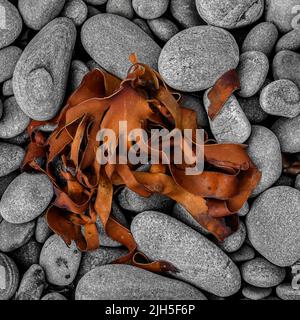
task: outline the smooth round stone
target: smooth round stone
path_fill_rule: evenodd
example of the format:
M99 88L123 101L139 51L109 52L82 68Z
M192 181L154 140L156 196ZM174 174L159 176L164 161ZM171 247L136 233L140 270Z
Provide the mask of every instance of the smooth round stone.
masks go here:
M246 218L246 223L249 239L256 250L268 260L277 266L284 267L293 265L300 257L300 236L299 232L300 224L300 192L290 187L281 186L267 190L255 200L249 213Z
M132 0L132 5L137 15L142 18L147 19L153 19L161 17L167 10L169 4L169 0L150 0L152 1L144 0Z
M146 33L152 38L153 38L153 36L152 32L147 23L145 20L138 18L136 18L131 21L133 22L138 26Z
M266 298L271 295L272 291L272 289L270 288L260 288L252 286L247 285L242 289L242 293L244 297L249 299L252 300L261 300Z
M124 17L128 19L132 19L134 16L134 12L131 0L108 0L107 4L106 5L106 12L109 13L119 15Z
M197 289L186 283L177 280L164 277L154 273L128 265L108 265L95 268L84 276L78 283L75 293L75 300L206 300L205 296Z
M298 29L294 29L281 37L277 43L275 49L276 53L277 53L284 50L288 50L295 51L299 49L300 47L300 30Z
M22 26L23 24L22 19L17 9L10 1L6 0L0 0L0 6L5 13L5 28L0 28L0 49L8 46L14 42L18 37L20 34L22 30Z
M44 289L46 285L45 276L45 274L43 268L37 264L33 264L26 272L23 277L20 283L20 285L17 291L15 296L15 300L33 301L40 300L41 297Z
M6 176L7 175L13 172L19 168L22 162L25 155L25 151L21 147L14 145L0 142L0 177Z
M2 90L2 95L5 97L13 96L14 95L13 88L12 79L10 79L8 80L3 83ZM1 110L0 113L1 115Z
M211 130L214 136L218 143L238 143L242 144L250 137L251 133L251 125L245 114L241 108L237 99L233 94L227 101L224 106L220 112L214 120L209 119L210 125ZM210 104L208 97L209 89L204 95L204 105L207 112L209 108Z
M279 298L283 300L300 300L300 297L299 290L297 290L293 289L290 283L283 283L276 287L276 293Z
M118 15L106 14L100 14L87 20L82 28L81 35L81 40L84 47L88 54L104 69L120 78L125 78L131 65L129 57L132 53L136 53L138 57L139 61L149 65L155 69L157 69L157 63L161 48L155 43L151 37L146 34L143 30L134 23L127 19Z
M241 87L240 91L237 93L242 97L246 98L254 96L262 87L266 79L269 69L269 61L265 54L261 52L257 51L249 51L243 53L240 58L240 63L237 69L238 74L240 79Z
M62 239L58 235L53 235L47 240L42 249L40 257L40 265L44 268L46 275L47 281L53 285L62 286L66 286L72 283L75 278L80 264L81 258L81 253L76 247L74 242L68 247Z
M281 268L270 263L270 262L263 258L258 257L250 261L245 262L241 267L241 271L242 277L248 284L261 288L268 288L276 286L280 284L284 279L286 275L286 272L284 268Z
M175 35L164 47L159 58L159 69L160 73L169 86L180 91L193 92L204 90L212 87L221 76L230 70L236 68L239 62L239 49L235 40L231 34L224 29L208 26L197 26L182 31Z
M19 10L25 23L28 27L34 30L40 30L48 23L59 15L63 8L66 0L38 0L40 1L32 0L18 0L18 6Z
M10 97L4 102L2 119L1 117L0 122L0 138L5 139L14 138L20 134L26 129L30 122L30 119L21 109L15 98L16 97Z
M248 214L250 209L249 206L248 202L246 202L243 206L238 213L238 216L243 217L244 217Z
M176 35L179 31L178 27L170 20L166 18L158 18L156 19L148 20L148 24L154 35L161 40L161 41L166 42Z
M172 15L184 28L188 28L204 24L203 20L200 17L197 11L196 5L194 0L170 0L170 10Z
M277 28L273 23L267 22L262 22L254 27L248 34L245 39L242 46L242 52L253 51L258 51L263 53L267 56L270 55L278 39L279 34Z
M297 17L298 11L293 9L299 5L299 0L266 0L265 13L265 20L269 22L273 22L277 27L281 33L286 33L293 29L293 22L295 18L297 27Z
M21 109L31 118L35 120L44 121L52 119L56 114L63 103L70 65L76 38L76 28L70 19L66 18L56 18L44 27L30 42L26 47L16 66L13 78L13 86L16 99Z
M34 221L28 223L20 224L13 224L3 220L0 224L0 251L5 252L11 252L21 247L28 242L34 233L35 223Z
M282 170L282 159L280 145L278 140L272 131L262 126L252 126L252 133L250 138L247 142L248 147L247 151L251 159L261 172L262 176L260 181L258 185L252 194L252 197L256 196L264 191L274 184L279 178L281 174Z
M284 79L293 81L300 89L300 54L288 50L284 50L276 54L273 61L273 72L274 80Z
M202 128L210 126L209 125L208 117L203 103L203 99L199 97L193 96L194 95L183 94L180 101L180 105L185 108L190 109L196 112L197 116L197 124L199 128Z
M40 299L42 300L67 300L63 295L57 292L51 292L53 293L49 293L45 295L45 296Z
M124 209L130 211L134 213L140 213L146 211L153 210L168 213L172 209L173 205L173 201L169 198L160 194L156 193L148 198L143 197L132 191L129 188L125 187L120 193L118 197L119 205Z
M224 242L220 243L220 248L224 251L228 253L232 253L237 251L241 248L245 241L246 237L246 228L243 222L240 222L240 224L238 230L234 233L228 237L226 238Z
M264 10L264 0L260 0L256 1L250 0L196 0L196 5L200 16L209 24L228 29L233 29L243 27L253 23L259 19L262 15Z
M85 63L79 60L73 60L71 64L70 73L70 82L69 87L70 85L71 92L75 91L80 85L84 77L89 71L89 69Z
M230 258L236 263L248 261L254 259L255 255L255 251L249 246L246 244L244 244L239 250L231 254L230 253Z
M53 234L53 232L49 227L47 223L45 215L41 215L40 218L39 216L36 223L35 238L38 243L44 244L49 237Z
M288 119L282 118L276 121L275 123L272 127L272 131L274 132L278 139L280 143L282 152L291 153L295 153L300 152L300 116L290 119Z
M19 173L16 171L10 174L3 177L0 177L0 199L11 182L17 177ZM1 218L0 220L1 222Z
M18 287L19 281L19 273L18 269L16 265L12 259L6 255L0 252L0 266L2 273L1 271L0 277L1 283L4 284L4 289L2 285L0 288L0 301L3 300L7 300L11 299L14 295Z
M2 197L0 204L0 213L5 220L11 223L20 224L28 222L33 220L43 213L50 203L53 196L53 187L51 182L45 174L37 174L23 173L13 180L6 190Z
M171 273L172 277L182 280L208 292L223 297L234 295L240 289L241 281L239 270L229 257L219 248L205 237L199 233L170 216L161 213L149 211L142 213L135 217L131 225L131 231L140 251L144 253L152 261L162 260L170 263L180 271L177 273Z
M300 114L300 92L296 84L290 80L286 80L282 79L273 82L265 87L262 91L260 97L260 104L263 110L267 113L273 115L290 118L294 118Z
M71 19L76 26L80 26L86 21L88 14L88 8L85 2L81 0L67 0L65 4L64 8L62 12L62 16Z
M10 46L0 50L0 83L5 81L11 78L17 62L20 57L22 53L22 50L15 46Z

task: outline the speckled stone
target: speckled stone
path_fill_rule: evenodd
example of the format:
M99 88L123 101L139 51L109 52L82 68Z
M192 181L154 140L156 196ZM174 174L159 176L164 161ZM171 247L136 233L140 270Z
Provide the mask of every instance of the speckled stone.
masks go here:
M53 187L51 182L47 176L43 174L37 174L23 173L13 180L6 190L2 197L0 204L0 213L5 220L11 223L19 224L28 222L33 220L43 213L50 203L53 196Z
M0 49L8 46L14 42L17 39L21 32L23 23L20 15L17 9L10 1L6 0L0 0L0 5L5 11L6 24L5 28L0 28Z
M168 9L169 1L170 0L150 0L152 1L144 0L132 0L132 5L137 15L142 18L147 19L153 19L161 17L166 11Z
M138 26L146 33L152 38L153 38L153 35L151 30L148 25L146 21L140 18L136 18L131 21L133 22Z
M248 214L250 209L249 206L248 202L247 201L243 206L238 213L238 214L240 217L244 217Z
M35 237L37 242L43 244L46 242L46 241L53 233L51 229L49 227L46 220L45 215L40 215L42 216L38 217L36 224Z
M247 150L250 157L254 163L262 173L261 179L257 187L253 192L252 196L256 196L274 184L279 178L281 174L282 170L282 159L279 141L278 140L271 130L265 127L256 125L252 127L252 133L250 138L247 142L248 148Z
M159 69L160 73L169 86L180 91L193 92L204 90L209 88L214 85L217 80L226 72L237 67L239 60L239 49L235 40L231 34L223 29L210 26L197 26L182 31L175 35L164 47L159 58Z
M69 84L71 92L75 91L80 85L84 77L89 71L89 69L85 63L79 60L73 60L72 63L71 63Z
M240 62L237 70L240 80L241 84L241 88L238 94L242 97L246 98L254 96L262 87L266 79L269 69L269 61L265 54L261 52L257 51L249 51L243 53L240 57Z
M237 251L241 248L245 241L246 237L246 228L244 223L242 222L241 221L238 230L234 233L225 239L224 242L220 243L220 248L224 251L228 253L232 253Z
M6 255L0 252L0 269L4 268L5 271L0 274L1 283L5 283L5 288L0 287L0 301L3 300L7 300L11 299L14 295L18 287L19 281L19 273L18 269L16 265L12 259ZM4 273L5 275L5 279L2 278Z
M300 224L300 192L290 187L281 186L270 189L266 191L255 200L249 213L246 218L246 223L249 239L256 250L268 260L274 264L281 267L290 266L300 259L300 236L299 232Z
M210 125L211 130L215 138L218 143L243 143L250 137L251 133L251 125L249 121L241 108L237 99L233 94L227 101L224 106L220 112L214 120L209 119ZM211 103L208 98L209 89L204 95L204 104L207 112Z
M28 242L34 233L35 223L34 221L28 223L20 224L13 224L3 220L0 224L0 251L5 252L11 252L21 247Z
M66 286L72 283L75 278L80 264L81 258L81 253L76 247L74 242L69 248L62 239L58 235L53 235L47 240L42 249L40 257L40 265L44 268L46 275L47 281L52 284L60 286Z
M10 46L0 50L0 83L5 81L11 78L17 62L21 55L22 51L21 49L15 46Z
M76 300L206 300L205 296L198 290L190 285L180 281L168 278L128 265L109 265L98 267L89 272L81 279L76 288L75 297Z
M3 177L0 177L0 200L5 191L11 182L18 176L19 172L17 171L15 171L8 175ZM0 220L1 222L1 218Z
M262 122L267 119L268 115L266 112L264 112L260 106L259 97L259 95L255 95L255 96L248 98L237 97L239 103L241 107L251 124L258 124Z
M3 84L2 89L2 93L4 97L14 96L12 95L14 95L13 88L12 79L10 79L6 81ZM0 113L1 115L1 111Z
M166 42L169 40L179 32L179 28L170 20L166 18L162 17L163 18L151 19L153 20L148 20L148 24L154 35L161 40L161 41Z
M272 289L270 288L260 288L252 286L247 285L242 289L242 293L244 297L249 299L252 300L261 300L267 298L272 293Z
M244 244L239 250L231 254L230 253L230 258L236 263L248 261L254 259L255 255L255 251L249 246L246 244Z
M24 50L15 68L13 79L13 86L16 99L20 107L31 119L44 121L52 119L61 107L64 99L65 91L68 75L70 65L76 38L76 28L70 19L66 18L56 18L44 27L30 42Z
M199 233L170 216L160 213L151 211L142 213L135 217L131 225L131 231L140 251L143 252L151 261L162 260L167 261L176 267L180 272L171 274L175 277L218 296L225 297L235 294L240 288L241 282L240 273L236 266L223 251Z
M1 177L5 176L13 172L19 168L22 162L25 155L25 151L20 147L15 145L0 142L0 177Z
M200 17L197 11L196 5L194 0L170 0L170 10L172 15L184 28L188 28L204 24L204 22Z
M300 300L300 295L299 290L297 290L293 289L290 283L283 283L276 287L276 293L279 298L283 300Z
M277 43L275 49L276 53L277 53L284 50L288 50L295 51L299 49L300 47L300 30L298 29L294 29L281 37Z
M134 16L134 12L131 0L108 0L107 4L106 5L106 12L109 13L119 15L124 17L128 19L132 19Z
M48 23L59 15L63 8L66 0L38 0L40 1L32 0L18 0L18 6L19 10L25 23L29 28L36 30L40 30Z
M20 108L15 98L16 97L10 97L4 102L2 119L1 117L0 122L0 138L5 139L13 138L17 136L23 132L27 127L30 121L30 119Z
M81 36L81 40L84 47L88 54L107 71L121 78L125 78L131 65L128 57L134 52L136 53L140 61L147 64L156 69L157 69L157 63L161 48L139 27L136 24L125 18L117 15L107 14L101 14L88 19L82 27Z
M278 39L279 34L277 28L273 23L267 22L262 22L254 27L248 34L245 39L242 46L242 52L251 51L259 51L265 54L266 56L270 55Z
M88 8L86 4L83 0L67 0L64 7L61 15L64 17L71 19L76 26L80 26L86 21L88 14Z
M42 300L67 300L63 295L57 292L51 292L53 293L49 293L45 295L45 296L40 299Z
M41 297L44 289L46 285L45 276L45 274L43 268L37 264L33 264L26 272L23 277L20 283L20 285L17 291L15 296L15 300L23 300L27 301L40 300Z
M224 28L231 29L242 27L251 24L256 21L262 16L264 9L264 0L200 0L196 0L197 9L201 17L209 24L217 26Z

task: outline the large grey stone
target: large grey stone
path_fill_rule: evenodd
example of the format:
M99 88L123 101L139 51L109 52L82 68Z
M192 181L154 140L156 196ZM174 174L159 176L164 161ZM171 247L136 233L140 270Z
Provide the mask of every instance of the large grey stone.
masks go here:
M83 0L67 0L65 4L64 8L62 12L62 16L71 19L76 26L81 26L86 20L88 16L88 8L86 4Z
M6 176L7 175L13 172L19 168L22 162L25 155L25 151L21 147L14 145L0 142L0 177Z

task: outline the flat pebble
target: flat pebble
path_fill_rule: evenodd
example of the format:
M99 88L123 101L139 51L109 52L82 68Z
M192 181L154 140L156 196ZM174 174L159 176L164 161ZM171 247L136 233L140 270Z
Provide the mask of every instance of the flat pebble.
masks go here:
M180 281L168 278L128 265L109 265L98 267L89 272L81 279L76 288L75 297L76 300L206 300L205 296L198 290L190 285Z
M67 0L64 7L62 12L62 16L71 19L76 26L80 26L86 21L88 14L88 8L86 4L83 0Z
M81 40L84 47L88 54L107 71L121 78L125 78L131 65L129 57L133 52L136 53L140 61L147 64L156 69L157 69L157 63L161 48L139 27L136 24L125 18L117 15L107 14L101 14L88 19L82 27L81 36Z
M261 172L262 174L261 180L256 188L253 192L252 196L256 196L267 189L275 183L279 178L281 174L282 170L282 159L280 145L278 140L272 131L265 127L261 126L254 125L252 128L252 133L250 138L247 143L248 147L247 151L251 159Z
M25 23L28 27L34 30L39 30L43 28L48 23L59 15L63 8L66 0L38 0L40 1L32 0L18 0L18 6L19 10Z
M23 276L18 289L15 296L15 300L33 301L40 300L41 297L44 289L46 285L45 276L45 274L43 268L37 264L33 264L26 272Z
M290 300L288 301L295 300L300 300L300 297L299 290L297 290L293 289L290 283L283 283L276 287L276 293L279 298L283 300Z
M261 300L266 298L271 295L272 291L272 289L270 288L260 288L252 286L247 285L242 289L242 293L244 297L249 299L252 300Z
M19 224L28 222L33 220L43 213L50 203L53 196L53 187L51 182L47 176L43 174L37 174L23 173L13 180L6 190L2 197L0 204L0 213L7 222Z
M12 79L10 79L8 80L3 83L2 90L2 95L5 97L13 96L14 95L13 88Z
M5 252L11 252L21 247L28 242L34 233L35 223L34 221L28 223L20 224L13 224L3 220L0 224L0 251Z
M204 22L200 17L197 11L196 5L194 0L170 0L170 10L172 15L184 28L188 28L204 24Z
M30 42L26 47L16 66L13 78L13 86L16 99L21 109L31 118L35 120L43 121L52 119L56 114L63 102L68 75L70 65L76 38L76 28L70 19L66 18L56 18L44 27Z
M196 0L197 9L202 19L203 19L209 24L224 28L231 29L243 27L253 23L259 19L262 15L264 10L264 0L259 0L255 1L251 0L234 0L236 1L228 0Z
M148 20L148 24L154 35L161 40L161 41L166 42L179 32L179 30L177 26L170 20L166 18L162 17L163 18L151 19L153 20Z
M255 255L255 251L251 247L246 244L244 244L239 250L231 254L230 253L230 258L236 263L248 261L254 259Z
M17 177L19 173L16 171L10 174L3 177L0 177L0 200L5 191L11 182ZM1 218L0 220L1 222Z
M3 300L8 300L12 298L18 288L19 280L19 273L18 269L16 265L12 259L6 255L0 252L0 268L5 272L1 272L0 278L1 282L5 285L0 287L0 301ZM3 274L5 278L1 278L3 277Z
M147 19L153 19L161 17L167 10L169 4L169 0L150 0L152 1L144 0L132 0L132 5L137 15L142 18Z
M13 74L16 64L21 55L22 51L21 49L15 46L10 46L0 50L0 83L5 81L11 78Z
M193 92L204 90L212 87L221 76L228 71L237 67L239 60L239 49L235 40L231 34L223 29L210 26L197 26L182 31L175 35L164 47L159 58L159 70L162 76L169 86L180 91Z
M72 283L75 278L80 264L81 258L81 253L76 247L75 243L73 243L68 247L62 239L58 235L53 235L47 240L42 249L40 257L40 264L44 269L46 274L46 278L49 283L59 286L66 286Z
M288 50L295 51L299 49L300 47L300 30L298 29L294 29L281 37L277 43L275 49L276 53L277 53L284 50Z
M0 7L4 9L5 11L5 18L6 25L5 23L5 28L0 28L0 49L8 46L14 42L18 37L20 34L22 30L22 26L23 24L22 19L17 9L10 1L6 0L0 0Z
M160 213L151 211L142 213L135 217L131 225L131 231L140 251L144 253L151 261L162 260L169 262L180 271L177 273L172 273L172 276L218 296L225 297L235 294L240 288L241 282L240 273L236 266L223 251L199 233L170 216Z
M70 80L69 78L70 83L69 84L71 92L75 91L80 85L84 77L89 71L89 69L85 63L79 60L73 60L71 64L70 73Z
M151 29L150 30L149 26L146 21L140 18L136 18L131 21L133 22L138 26L146 33L152 38L153 38L153 35Z
M63 295L57 292L51 292L53 293L49 293L45 295L45 296L40 299L42 300L67 300Z
M108 1L106 4L106 12L109 13L119 15L124 17L128 19L132 19L134 16L134 12L131 0L108 0Z
M262 22L254 27L248 34L245 39L242 46L242 52L253 51L259 51L263 53L267 56L270 55L278 39L279 34L277 28L273 23L267 22Z
M250 211L246 218L246 223L249 239L254 248L269 261L274 264L281 267L291 266L300 259L300 248L299 244L300 238L299 230L300 226L300 192L290 187L281 186L272 188L266 191L256 199L252 206Z
M246 228L244 223L242 222L241 221L238 230L234 233L225 239L224 242L220 243L220 248L227 253L232 253L237 251L241 248L245 241L246 237Z
M42 216L38 217L36 224L35 237L37 242L43 244L44 244L49 237L53 234L53 232L49 227L47 223L45 215L40 215Z
M25 151L21 147L14 145L0 142L0 177L6 176L7 175L11 173L20 168L22 162L25 155Z
M237 69L238 74L240 78L241 88L238 94L242 97L246 98L254 96L262 87L266 79L267 75L269 71L269 61L265 54L261 52L257 51L249 51L243 53L240 58L240 63Z

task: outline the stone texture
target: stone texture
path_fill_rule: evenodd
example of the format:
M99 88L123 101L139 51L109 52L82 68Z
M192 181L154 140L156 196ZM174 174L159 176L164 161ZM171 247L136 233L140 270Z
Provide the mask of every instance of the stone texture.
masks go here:
M162 17L163 18L151 19L153 20L148 20L148 24L154 35L161 40L161 41L166 42L169 40L179 32L179 28L170 20L166 18Z
M239 103L241 107L251 124L258 124L262 122L267 119L268 115L267 113L263 111L260 105L259 97L260 96L256 95L249 98L247 98L237 97Z
M255 255L255 251L249 246L246 244L244 244L239 250L231 254L230 253L230 258L236 263L248 261L254 259Z
M295 300L300 300L300 298L299 291L292 288L290 283L282 283L284 284L280 284L277 288L276 286L276 293L279 298L283 300L290 300L288 301Z
M249 299L252 300L261 300L267 298L272 293L272 289L270 288L259 288L252 286L247 285L242 289L242 293L244 297Z
M80 26L86 21L88 14L88 8L86 4L83 0L67 0L64 7L62 12L62 16L71 19L76 26Z
M5 97L13 96L14 95L13 88L12 79L10 79L8 80L3 83L2 90L2 95ZM0 113L1 115L1 111Z
M188 28L204 24L204 22L200 17L197 11L195 1L193 0L170 0L170 10L172 15L184 28Z
M25 155L25 151L20 147L15 145L0 142L0 177L3 177L13 172L19 168L22 162Z
M46 240L54 233L52 231L48 226L45 215L40 215L42 216L38 217L36 224L35 237L37 242L43 244L47 241Z
M89 71L89 69L85 63L79 60L73 60L71 64L70 73L70 80L69 78L70 84L69 82L70 91L73 92L79 87L84 77Z
M16 171L12 173L3 177L0 177L0 199L11 182L17 177L19 173Z
M0 252L0 267L4 268L5 272L5 279L1 279L5 285L4 286L5 288L0 287L0 301L3 300L7 300L11 299L14 295L18 287L19 281L19 273L18 269L16 265L12 259L6 255Z
M297 51L300 47L300 30L298 29L294 29L281 37L277 43L275 49L276 53L285 50Z
M241 248L245 241L246 237L246 228L244 223L242 222L240 222L239 229L234 233L227 238L225 240L223 243L220 243L220 248L224 251L228 253L232 253L237 251Z
M138 26L146 33L152 38L153 38L153 35L151 30L148 25L146 21L140 18L136 18L131 21L133 22Z
M168 7L169 3L169 0L150 0L152 1L144 0L132 0L132 5L137 15L145 19L153 19L161 17L166 11Z
M119 15L124 17L128 19L132 19L134 16L134 12L131 0L108 0L108 1L106 4L106 12L109 13Z
M45 295L45 296L40 299L42 300L67 300L63 295L57 292L52 292L54 293L49 293Z
M5 81L11 78L13 74L16 64L21 55L22 51L21 49L15 46L10 46L0 50L0 83Z

